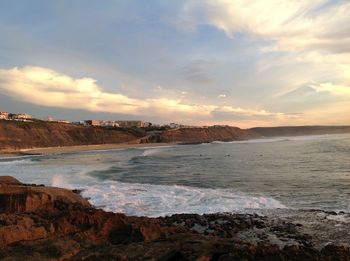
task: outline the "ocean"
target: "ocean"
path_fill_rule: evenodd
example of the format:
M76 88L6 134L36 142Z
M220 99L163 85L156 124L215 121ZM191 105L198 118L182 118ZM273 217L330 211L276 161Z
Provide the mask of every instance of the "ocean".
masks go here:
M182 213L205 213L228 212L243 213L261 210L288 209L317 209L350 212L350 134L287 137L229 142L215 142L206 144L105 150L63 154L13 157L0 157L0 175L11 175L23 182L78 189L83 189L83 195L94 205L108 211L121 212L129 215L154 217Z

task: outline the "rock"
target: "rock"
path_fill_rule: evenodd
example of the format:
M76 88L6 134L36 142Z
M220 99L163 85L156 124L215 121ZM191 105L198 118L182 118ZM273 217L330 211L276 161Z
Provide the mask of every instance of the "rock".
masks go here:
M145 260L306 260L350 260L348 226L343 234L334 229L334 220L319 218L316 212L298 212L294 219L275 216L263 216L247 214L214 214L206 215L182 214L159 218L130 217L93 208L77 193L64 189L23 184L10 177L5 177L0 184L0 260ZM345 244L331 244L325 245L323 240L331 239L337 242L345 242Z
M10 176L0 176L0 186L1 184L12 185L17 185L21 184L21 182L14 178Z
M11 183L13 184L5 183L0 183L0 212L12 213L19 212L32 212L36 211L40 209L55 209L60 207L78 205L88 207L91 205L83 198L78 194L72 192L72 191L65 189L51 187L33 186L28 186L18 183ZM10 181L9 178L5 180Z

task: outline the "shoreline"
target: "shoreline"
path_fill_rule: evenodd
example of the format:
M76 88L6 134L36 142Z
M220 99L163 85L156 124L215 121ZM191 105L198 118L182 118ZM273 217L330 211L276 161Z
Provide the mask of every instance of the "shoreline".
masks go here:
M161 260L350 260L350 233L350 214L330 212L321 210L289 210L277 209L273 212L251 213L217 213L200 215L196 214L177 214L157 218L130 216L120 213L107 212L92 205L80 195L79 191L40 185L22 183L11 176L0 176L0 198L2 203L0 207L0 219L2 223L0 231L0 259L13 260Z
M43 155L55 154L74 153L90 151L106 150L121 149L151 147L159 147L179 145L197 145L205 143L213 143L211 142L183 142L180 141L176 142L140 143L120 143L98 144L81 145L65 146L43 147L39 147L20 149L0 149L0 157L16 157L20 156ZM333 133L331 134L322 134L304 135L282 136L264 136L257 138L245 139L241 140L223 141L218 142L226 143L248 141L272 139L281 138L306 137L313 136L336 135L343 134L345 135L349 133Z
M83 145L70 146L54 147L44 147L24 149L13 150L9 149L0 150L0 157L22 156L35 155L63 154L66 153L74 153L92 151L107 150L120 149L137 148L160 147L177 145L177 143L117 143L115 144L105 144Z

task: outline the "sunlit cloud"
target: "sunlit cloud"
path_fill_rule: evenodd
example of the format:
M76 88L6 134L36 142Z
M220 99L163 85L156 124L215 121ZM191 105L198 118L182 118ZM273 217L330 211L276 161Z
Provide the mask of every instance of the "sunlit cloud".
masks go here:
M164 97L160 98L135 99L121 94L106 92L97 83L95 79L91 78L82 78L76 79L47 68L27 66L29 67L6 69L0 69L0 90L7 95L12 97L17 100L24 101L37 105L75 109L81 109L96 112L104 112L124 114L141 116L150 113L156 115L173 117L177 119L181 117L189 117L193 120L197 118L203 120L220 121L219 113L226 113L225 119L229 114L234 119L233 115L240 115L241 118L268 117L277 118L290 117L281 113L274 113L263 110L257 110L240 108L236 108L232 106L221 106L210 104L197 104L185 103L177 99L172 99ZM218 116L217 120L214 116Z
M349 88L350 84L350 1L313 0L253 0L182 0L163 3L156 1L140 3L135 11L135 4L127 1L121 5L118 1L102 6L94 3L72 6L67 14L67 4L53 5L43 2L36 11L41 24L33 23L27 16L19 16L23 6L14 3L11 10L4 4L2 10L11 14L1 16L0 31L3 36L0 45L0 103L12 97L10 106L3 104L5 110L16 110L24 106L42 118L47 112L36 105L51 106L50 110L73 120L79 118L78 113L74 116L59 108L97 112L96 117L109 117L111 112L123 118L138 118L161 123L174 122L197 125L224 124L243 126L350 123L350 116L344 116L344 112L350 114ZM99 30L92 30L88 24L71 23L75 21L82 21L87 14ZM42 67L11 67L24 64L35 64ZM47 10L58 15L56 17L45 15ZM28 13L33 8L28 3ZM22 105L20 101L32 103ZM62 19L58 25L55 19Z
M344 98L350 99L350 86L338 85L336 85L332 83L322 83L320 84L311 84L310 87L314 89L317 92L326 92L330 94Z
M283 0L279 1L269 0L260 0L252 1L238 0L234 1L228 0L205 0L201 1L189 0L184 10L182 15L186 15L191 18L197 25L204 24L212 25L226 33L229 37L233 38L239 33L248 33L262 38L271 41L270 45L264 47L263 51L316 49L342 53L350 51L350 30L348 26L350 23L350 3L344 2L326 7L327 0L301 0L297 1Z

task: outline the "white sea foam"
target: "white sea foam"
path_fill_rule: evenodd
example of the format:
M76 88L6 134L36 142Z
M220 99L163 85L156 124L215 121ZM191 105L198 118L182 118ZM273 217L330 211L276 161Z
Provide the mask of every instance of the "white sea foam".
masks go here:
M148 216L152 217L169 215L177 213L195 213L200 214L222 212L243 212L248 209L268 209L285 208L285 206L275 199L265 197L253 196L227 189L209 189L180 186L158 185L131 183L114 182L104 182L86 187L82 195L88 197L93 205L100 207L108 211L124 213L128 215L144 216Z
M157 147L159 148L151 148L145 149L145 150L142 154L142 156L153 156L159 154L164 151L164 147L160 148L162 147Z
M70 188L71 185L67 183L65 177L62 175L54 175L51 181L51 186L58 187L66 188Z
M14 165L27 164L33 162L29 159L20 159L14 160L10 159L12 160L0 160L0 164L3 165Z

